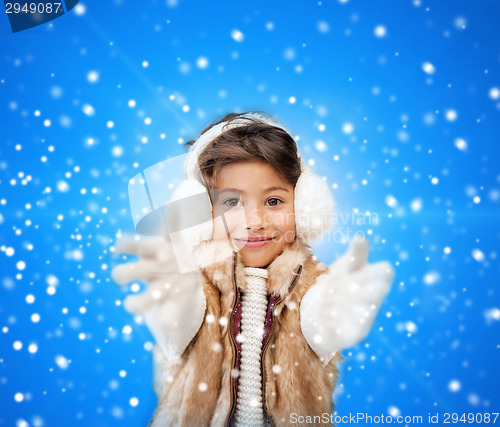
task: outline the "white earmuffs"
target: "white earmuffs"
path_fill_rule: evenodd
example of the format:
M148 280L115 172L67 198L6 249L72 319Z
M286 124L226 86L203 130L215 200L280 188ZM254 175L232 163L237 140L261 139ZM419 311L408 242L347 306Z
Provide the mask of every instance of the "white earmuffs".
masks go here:
M164 236L183 229L182 238L189 240L185 244L191 248L206 240L211 240L213 228L212 213L209 194L203 183L198 164L199 156L212 141L226 130L248 124L247 118L251 117L267 124L278 127L288 132L283 125L268 117L255 113L250 113L227 122L223 122L213 126L199 137L185 157L184 166L185 179L177 185L174 192L169 198L155 197L147 175L154 176L156 181L162 181L160 170L167 170L166 161L154 166L156 172L147 174L148 169L132 179L129 184L129 198L136 231L142 234ZM333 228L334 208L334 199L327 183L307 167L301 157L301 174L296 184L294 205L297 236L307 243L311 243ZM182 211L189 213L189 219L182 215L166 215L165 206L173 206L183 201ZM164 181L159 187L165 189L168 182ZM172 223L174 217L176 218L174 226Z

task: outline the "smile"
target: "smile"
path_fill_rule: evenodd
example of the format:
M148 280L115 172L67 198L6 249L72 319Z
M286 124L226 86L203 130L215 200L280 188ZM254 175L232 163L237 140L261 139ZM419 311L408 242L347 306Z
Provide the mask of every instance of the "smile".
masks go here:
M256 238L248 237L250 238L240 239L236 238L233 240L235 240L242 243L247 248L261 248L272 242L274 238L273 237L265 238Z

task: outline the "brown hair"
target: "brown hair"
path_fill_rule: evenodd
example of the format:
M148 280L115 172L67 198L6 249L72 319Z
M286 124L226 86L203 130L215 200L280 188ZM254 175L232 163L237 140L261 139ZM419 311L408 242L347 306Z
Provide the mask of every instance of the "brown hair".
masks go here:
M269 164L275 171L281 175L294 187L301 173L300 160L298 156L296 143L286 131L279 127L271 125L254 116L246 116L253 113L243 113L239 114L231 113L206 128L202 133L203 134L216 125L223 122L227 122L219 136L209 143L199 156L199 167L205 184L209 189L213 189L219 173L224 166L238 162L259 161ZM257 115L275 120L267 114L258 111ZM230 125L236 120L240 126L231 128ZM196 141L190 141L185 145L192 145Z

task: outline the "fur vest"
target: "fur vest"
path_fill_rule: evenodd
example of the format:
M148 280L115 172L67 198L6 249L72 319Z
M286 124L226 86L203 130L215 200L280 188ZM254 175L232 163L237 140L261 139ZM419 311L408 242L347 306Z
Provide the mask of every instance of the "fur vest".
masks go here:
M238 307L240 291L245 289L244 267L238 255L225 242L204 242L195 249L195 255L203 269L203 287L206 300L206 310L203 324L180 358L168 362L157 345L154 350L154 385L158 398L158 406L150 425L155 427L180 426L224 426L230 424L236 408L236 383L238 360L238 349L234 337L238 331L233 331L234 315ZM266 331L261 360L264 410L272 424L276 426L298 425L291 416L318 417L309 419L323 420L324 414L331 414L333 410L332 394L337 380L337 363L340 358L339 353L325 366L308 344L301 331L299 306L303 295L315 282L318 276L326 271L326 267L314 259L309 248L300 239L296 239L268 266L268 287L272 316L271 330Z

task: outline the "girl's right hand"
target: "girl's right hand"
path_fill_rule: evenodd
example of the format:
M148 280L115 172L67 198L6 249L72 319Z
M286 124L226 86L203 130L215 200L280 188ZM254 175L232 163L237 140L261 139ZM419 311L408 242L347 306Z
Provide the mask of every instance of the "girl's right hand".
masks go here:
M125 235L118 240L115 246L115 254L130 254L138 256L138 261L117 265L112 270L112 279L120 285L125 285L134 281L140 281L148 285L144 292L127 296L124 301L124 305L127 311L142 317L168 359L180 356L199 329L204 319L206 303L202 285L202 279L200 270L189 273L180 274L172 244L163 238L148 238L137 236Z

